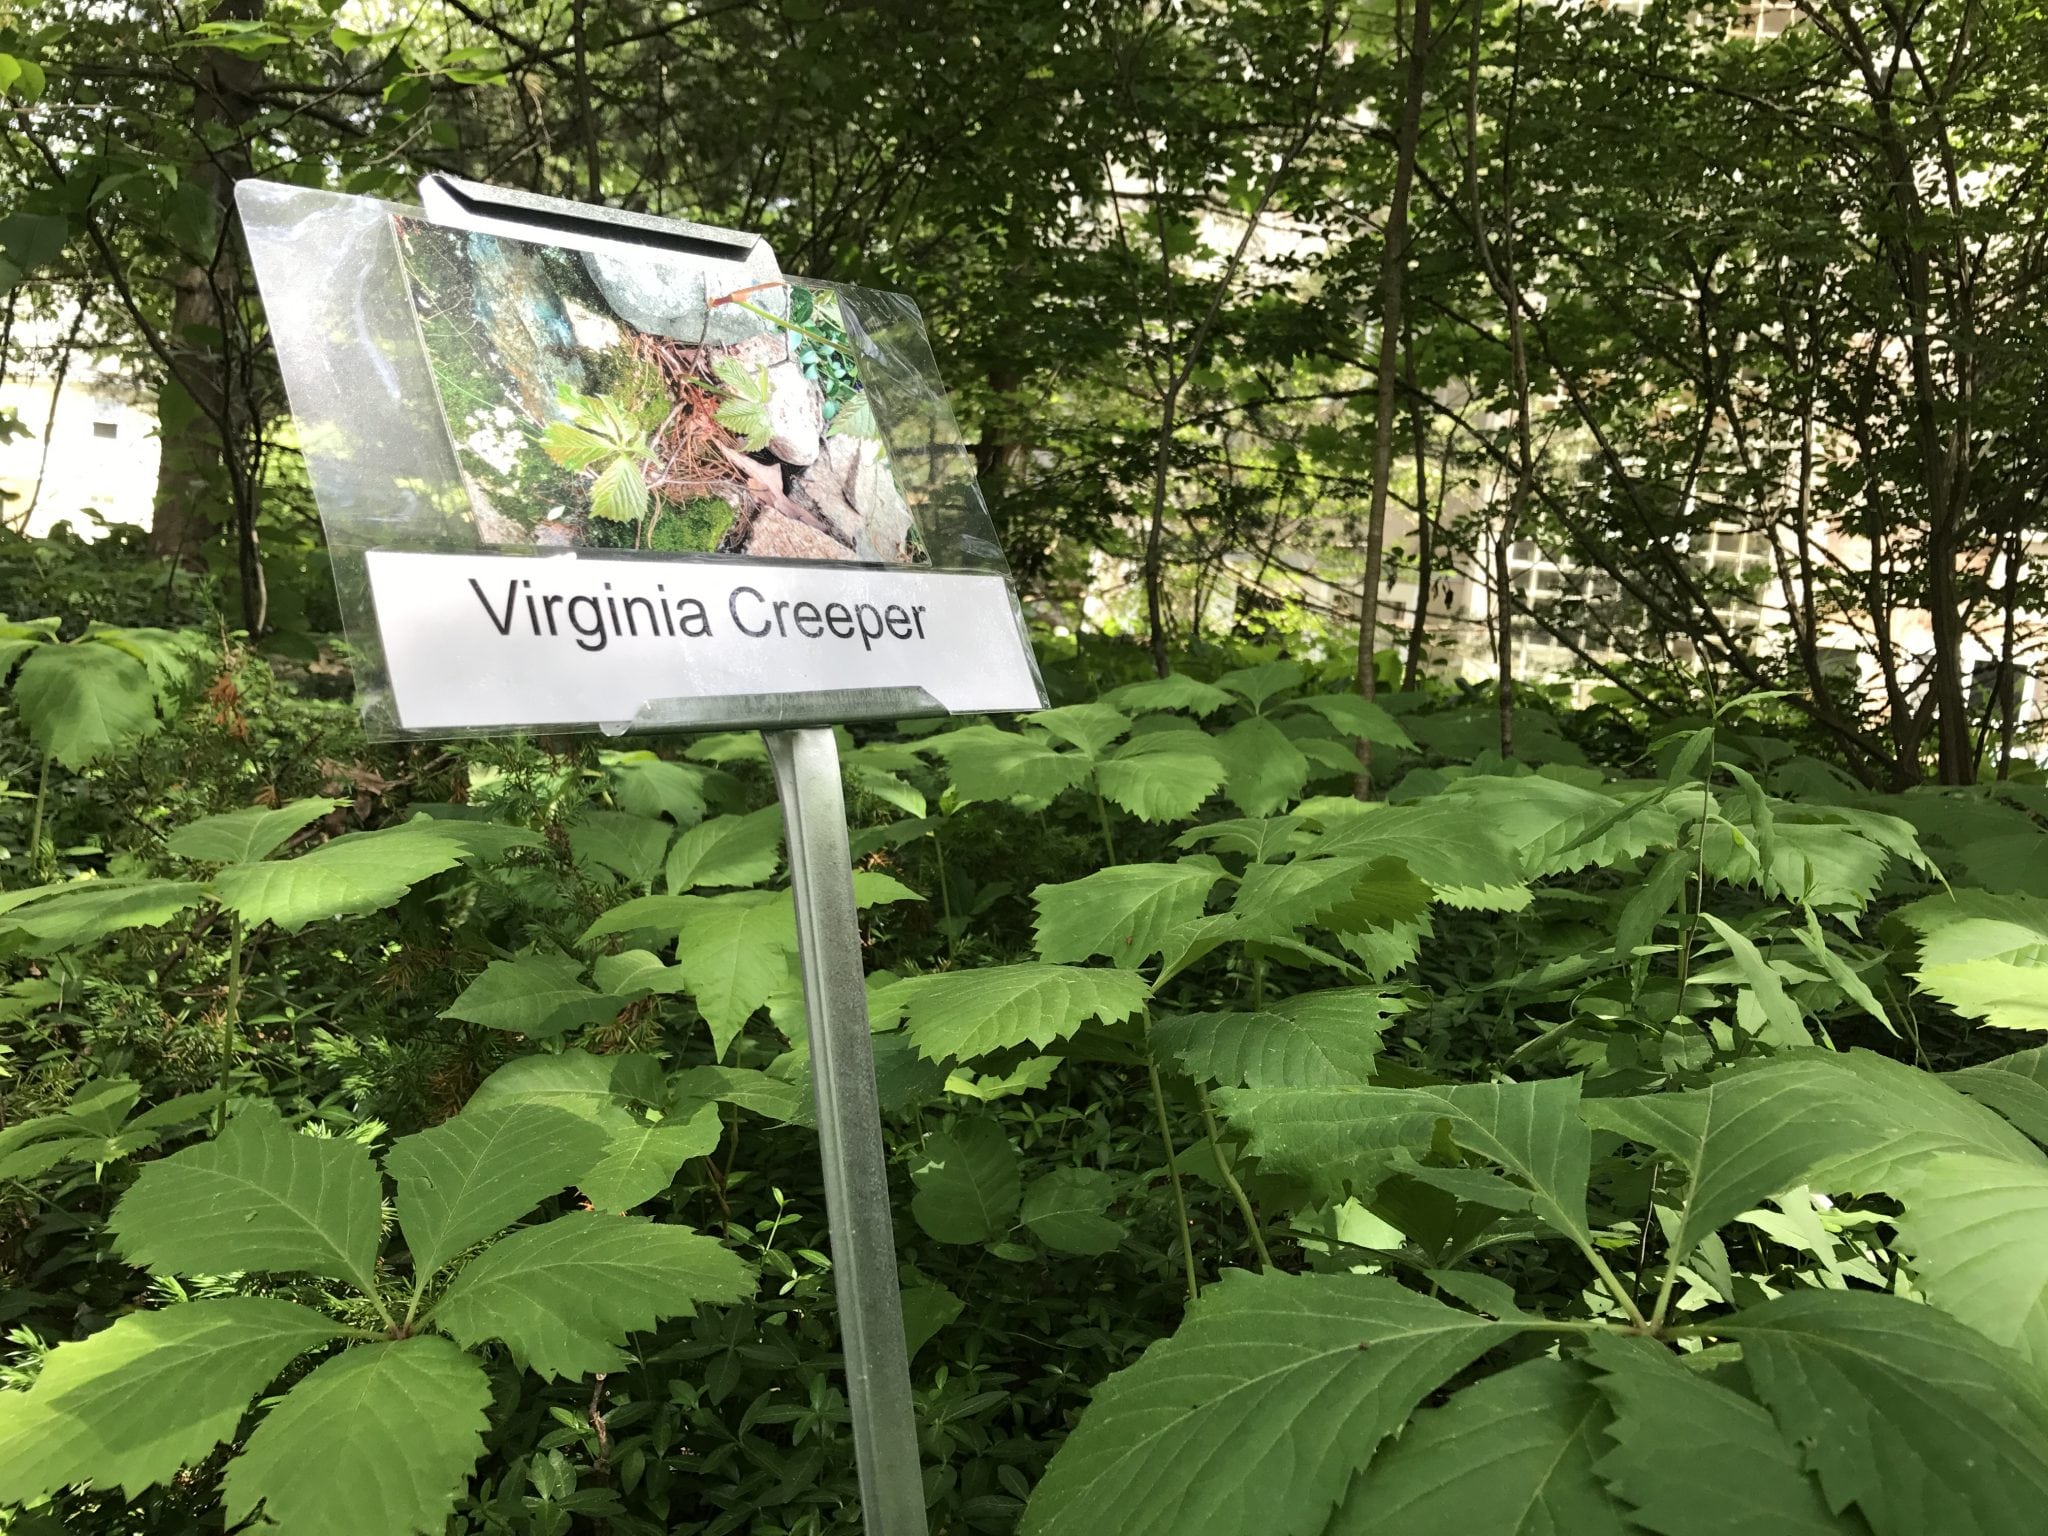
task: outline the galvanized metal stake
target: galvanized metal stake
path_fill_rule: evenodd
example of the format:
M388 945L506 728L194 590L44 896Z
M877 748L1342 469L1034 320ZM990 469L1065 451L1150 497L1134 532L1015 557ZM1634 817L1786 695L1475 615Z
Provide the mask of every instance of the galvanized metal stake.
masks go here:
M926 1536L927 1524L898 1286L896 1257L837 745L832 729L763 732L779 790L790 862L836 1294L865 1528L869 1536Z

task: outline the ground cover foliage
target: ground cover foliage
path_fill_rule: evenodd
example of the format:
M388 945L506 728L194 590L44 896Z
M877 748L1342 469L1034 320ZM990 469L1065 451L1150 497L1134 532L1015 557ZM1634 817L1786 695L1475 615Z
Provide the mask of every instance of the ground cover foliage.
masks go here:
M1777 699L1736 697L1655 722L1618 703L1557 715L1525 696L1511 762L1489 749L1494 703L1445 691L1350 695L1348 664L1210 651L1157 680L1142 648L1049 649L1054 708L1029 718L859 731L843 739L923 1457L934 1530L1000 1532L2021 1532L2048 1491L2048 1050L2048 787L2034 781L1874 795L1819 755ZM48 620L5 629L0 1210L7 1344L0 1408L0 1529L173 1532L260 1523L291 1533L847 1530L858 1525L779 818L758 738L734 733L622 750L580 740L366 748L336 687L197 633ZM1353 798L1357 737L1371 741L1380 799Z

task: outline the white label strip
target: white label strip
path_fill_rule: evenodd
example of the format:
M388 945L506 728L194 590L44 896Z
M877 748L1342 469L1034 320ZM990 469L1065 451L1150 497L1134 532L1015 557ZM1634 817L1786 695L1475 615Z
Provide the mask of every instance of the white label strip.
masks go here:
M1035 710L1043 703L1003 578L993 575L859 568L786 567L592 558L586 551L539 556L371 551L365 558L400 725L409 730L631 722L645 706L669 700L797 695L859 689L922 688L953 713Z

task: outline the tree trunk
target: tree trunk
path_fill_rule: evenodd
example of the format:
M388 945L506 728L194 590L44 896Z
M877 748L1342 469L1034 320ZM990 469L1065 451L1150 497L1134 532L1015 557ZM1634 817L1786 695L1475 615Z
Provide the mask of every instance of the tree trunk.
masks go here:
M1376 696L1379 593L1384 559L1385 526L1394 435L1397 349L1404 333L1403 306L1410 237L1408 207L1415 169L1430 36L1430 0L1415 0L1412 35L1407 39L1406 64L1397 130L1395 178L1387 216L1381 271L1381 322L1376 372L1376 407L1372 478L1366 535L1365 568L1360 607L1356 687L1368 702ZM1361 735L1353 745L1359 766L1353 788L1361 800L1371 793L1372 743ZM1396 40L1402 39L1401 5L1396 0Z

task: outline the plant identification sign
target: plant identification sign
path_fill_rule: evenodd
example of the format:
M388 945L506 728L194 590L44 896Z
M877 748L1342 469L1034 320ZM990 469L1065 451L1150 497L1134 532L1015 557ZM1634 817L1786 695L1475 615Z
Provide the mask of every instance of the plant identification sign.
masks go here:
M541 727L594 720L618 728L667 724L673 700L808 695L826 712L835 696L883 689L952 714L1038 708L1037 681L1015 638L1008 595L1000 576L882 569L609 560L574 551L542 556L373 551L366 558L399 723L409 730L488 727L512 720Z

